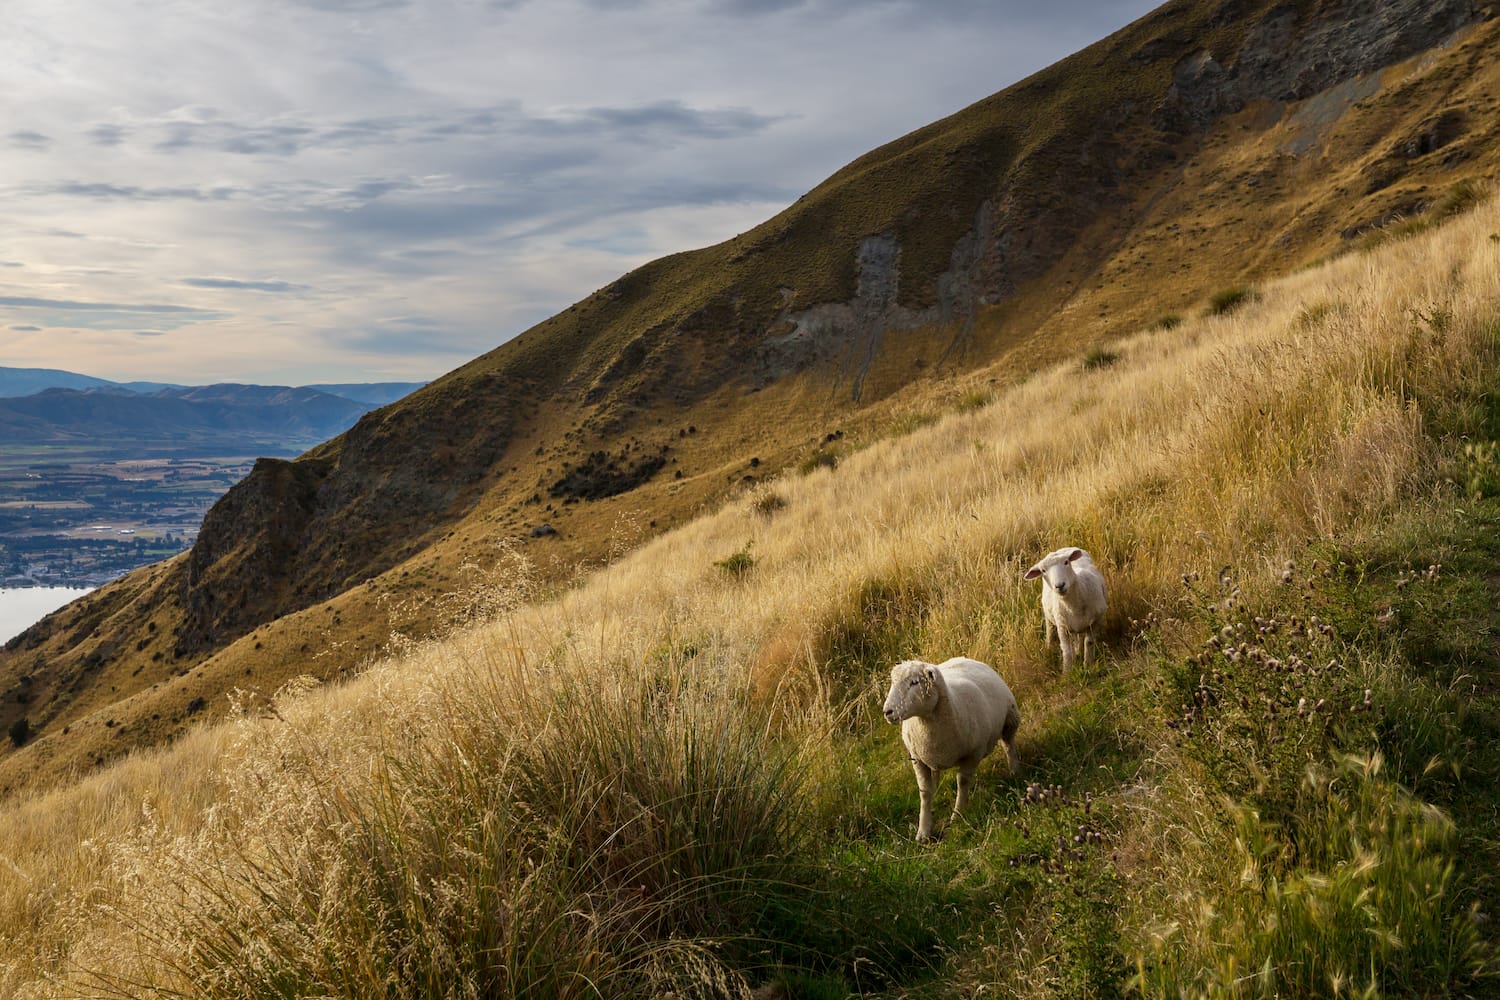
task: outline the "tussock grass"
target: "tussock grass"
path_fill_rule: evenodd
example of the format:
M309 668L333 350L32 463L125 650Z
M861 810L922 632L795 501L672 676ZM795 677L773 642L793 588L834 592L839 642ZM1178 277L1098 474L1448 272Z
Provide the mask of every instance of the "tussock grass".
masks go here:
M1221 316L1233 312L1249 302L1253 302L1257 293L1252 289L1241 286L1234 286L1220 291L1211 296L1210 300L1204 311L1204 316Z
M1096 370L1110 367L1118 361L1120 357L1117 352L1100 347L1096 347L1089 350L1085 355L1081 365L1084 370Z
M1197 874L1224 888L1197 908L1169 905L1163 910L1183 918L1146 926L1134 986L1145 996L1426 995L1464 983L1485 963L1482 923L1456 892L1455 837L1452 819L1381 776L1382 759L1377 755L1340 757L1331 765L1310 767L1302 786L1301 813L1291 834L1248 807L1233 802L1205 821L1213 836L1198 846Z
M240 721L65 789L6 807L0 831L0 995L236 996L743 995L758 987L831 995L1257 995L1463 992L1494 983L1492 933L1473 908L1494 906L1496 753L1489 585L1500 507L1466 495L1484 457L1464 444L1500 439L1494 400L1500 344L1500 209L1487 204L1437 230L1271 284L1234 311L1125 339L1106 377L1079 378L1076 360L957 412L805 470L640 547L563 593L538 597L517 559L474 572L478 597L459 603L470 628L374 667L357 683L243 703ZM994 663L1020 697L1022 778L985 766L977 802L934 849L911 844L917 796L902 750L876 710L892 659L959 654ZM1024 568L1061 543L1088 547L1112 584L1101 662L1060 678ZM715 563L754 546L754 571L733 576Z

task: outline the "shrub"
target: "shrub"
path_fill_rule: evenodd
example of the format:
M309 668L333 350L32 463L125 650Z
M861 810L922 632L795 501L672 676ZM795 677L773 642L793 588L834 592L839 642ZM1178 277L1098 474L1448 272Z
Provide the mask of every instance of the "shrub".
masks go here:
M958 400L955 408L957 412L962 413L974 412L987 406L994 400L994 393L988 390L974 390L967 393Z
M1220 571L1217 587L1200 587L1196 573L1185 576L1186 605L1206 628L1202 646L1163 662L1161 691L1171 757L1179 763L1158 793L1157 827L1183 830L1175 885L1159 896L1147 888L1135 945L1134 991L1145 997L1367 995L1468 995L1468 988L1496 972L1471 882L1462 869L1463 833L1446 812L1407 790L1418 785L1440 792L1442 761L1464 759L1472 735L1456 734L1464 717L1461 706L1415 673L1413 662L1430 671L1436 648L1429 642L1408 661L1397 648L1369 649L1370 621L1399 622L1436 602L1463 607L1434 564L1421 571L1342 556L1320 571L1316 558L1305 578L1290 561L1281 572L1280 609L1253 616L1228 571Z
M1330 317L1341 311L1342 306L1333 302L1325 300L1303 306L1298 312L1294 322L1295 328L1302 331L1314 329Z
M1227 315L1255 299L1256 295L1253 290L1242 286L1236 286L1219 291L1214 294L1204 312L1205 316L1218 316Z
M1473 179L1464 179L1453 184L1434 200L1433 204L1428 210L1428 214L1440 220L1459 214L1475 206L1483 200L1485 193L1481 186Z
M837 467L839 460L838 454L828 449L820 448L813 452L799 464L798 469L802 475L807 475L821 468L833 469Z
M1083 370L1097 370L1111 366L1119 360L1120 354L1100 347L1094 347L1088 351L1084 357L1082 364Z
M753 568L755 561L749 552L752 543L747 542L744 547L725 558L713 564L729 575L736 578L742 577Z
M1136 987L1143 996L1208 996L1445 995L1482 971L1485 963L1481 916L1455 884L1456 831L1450 818L1382 777L1380 756L1351 757L1308 770L1298 820L1289 828L1263 818L1252 808L1236 807L1217 844L1231 878L1189 924L1155 928L1145 954L1138 955Z
M930 426L936 423L938 419L938 414L920 411L907 413L893 420L889 427L889 436L898 437L912 433L924 427Z
M751 510L757 514L768 518L787 507L789 503L782 494L773 490L764 490L756 495L750 504Z
M13 746L19 748L27 742L31 735L31 728L28 718L22 717L14 721L9 728L8 734Z
M1461 462L1463 485L1468 496L1475 500L1500 495L1500 442L1492 441L1470 442L1465 445Z

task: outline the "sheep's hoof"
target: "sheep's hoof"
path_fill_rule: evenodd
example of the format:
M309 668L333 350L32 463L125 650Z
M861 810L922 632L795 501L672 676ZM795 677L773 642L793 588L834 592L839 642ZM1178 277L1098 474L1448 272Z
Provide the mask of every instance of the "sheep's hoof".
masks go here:
M920 834L916 838L917 843L930 844L939 842L943 836L943 832L934 832L925 836Z

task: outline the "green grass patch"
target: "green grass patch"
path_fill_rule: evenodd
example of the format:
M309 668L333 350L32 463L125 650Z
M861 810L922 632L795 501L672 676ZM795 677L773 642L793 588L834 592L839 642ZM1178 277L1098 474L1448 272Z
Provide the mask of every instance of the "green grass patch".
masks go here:
M742 548L723 559L715 561L714 565L729 576L736 578L744 577L755 565L755 558L749 553L753 542L747 542Z
M955 405L955 411L959 413L971 413L991 404L994 400L994 392L987 390L973 390L961 396Z
M1224 316L1233 312L1255 300L1256 294L1253 289L1242 286L1235 286L1219 291L1213 295L1204 310L1204 316Z
M895 437L904 436L925 427L931 426L937 422L940 414L929 412L912 412L904 414L892 421L888 428L888 434Z
M1172 760L1158 811L1194 830L1174 862L1178 892L1191 883L1197 903L1178 907L1145 890L1135 924L1133 989L1144 996L1452 995L1496 986L1496 946L1484 913L1495 904L1496 813L1500 806L1497 724L1494 564L1500 559L1500 506L1415 510L1368 536L1310 548L1306 565L1285 567L1282 587L1263 608L1249 609L1227 573L1207 586L1189 577L1187 606L1203 637L1201 647L1163 663L1159 696Z
M1082 360L1081 367L1087 371L1097 370L1110 367L1120 359L1120 353L1100 347L1094 347L1087 352Z
M840 462L840 454L835 450L824 448L817 448L800 462L797 467L799 474L806 476L820 469L835 469Z

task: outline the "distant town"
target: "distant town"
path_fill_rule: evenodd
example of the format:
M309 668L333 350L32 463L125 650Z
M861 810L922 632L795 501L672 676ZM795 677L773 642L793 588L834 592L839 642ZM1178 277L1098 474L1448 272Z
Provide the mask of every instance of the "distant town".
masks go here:
M190 387L156 382L121 383L64 370L0 367L0 589L54 586L95 587L141 566L168 558L192 546L207 509L253 468L254 456L292 457L345 431L364 414L419 389L422 383L341 383L292 387L229 383Z
M8 454L0 448L0 589L39 586L100 586L140 566L173 556L192 545L205 513L220 496L251 470L252 457L115 460L66 455Z

